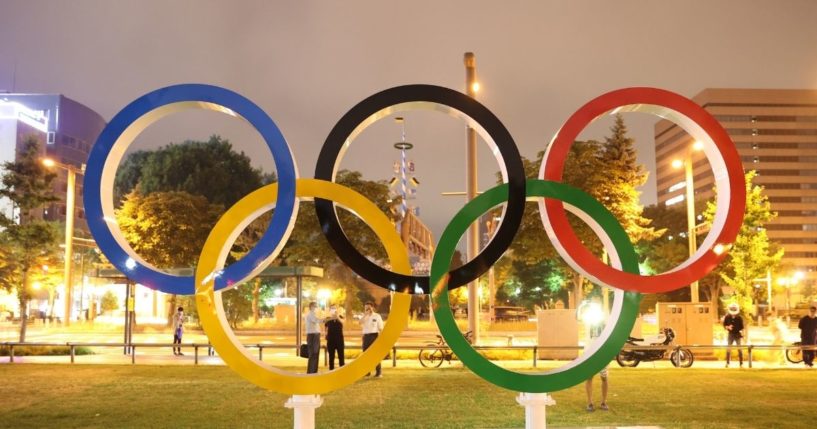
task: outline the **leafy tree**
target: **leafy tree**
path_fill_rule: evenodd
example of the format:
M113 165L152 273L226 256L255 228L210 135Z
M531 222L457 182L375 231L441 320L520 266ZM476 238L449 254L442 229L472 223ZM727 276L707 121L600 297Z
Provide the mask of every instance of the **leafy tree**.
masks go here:
M19 221L0 212L0 252L3 256L3 261L0 265L0 277L5 281L1 284L7 288L16 288L21 315L20 341L25 342L28 315L27 310L29 301L33 270L42 266L44 260L55 253L58 234L55 223L47 222L40 219L36 211L47 204L59 200L52 192L52 183L57 176L39 162L40 144L35 136L25 138L16 162L4 162L0 198L7 198L15 211L19 211Z
M500 287L508 290L497 294L514 300L522 294L522 289L526 291L520 303L541 303L564 296L558 291L570 284L575 302L580 301L586 284L584 278L566 265L553 247L543 227L537 203L527 202L520 227L507 255L497 264L497 271ZM563 181L573 186L586 191L592 191L602 179L601 174L600 155L601 145L594 141L578 141L573 144L564 168ZM570 223L577 235L590 251L597 254L601 254L601 243L589 227L576 217L568 213ZM535 161L523 158L523 163L527 177L537 177L544 152L539 152ZM562 285L555 286L559 281L563 281Z
M128 194L122 207L116 211L117 222L124 236L135 252L148 262L160 268L173 268L193 266L210 231L222 210L222 206L208 202L206 198L183 192L158 192L146 195L136 191Z
M627 130L621 117L617 116L610 136L603 142L591 141L577 141L572 145L565 165L562 181L588 193L607 207L624 227L633 242L656 237L661 234L649 226L651 221L643 216L637 188L645 183L647 175L643 167L637 163L633 139L627 136ZM514 292L520 290L519 294L504 292L505 296L514 297L522 303L543 303L564 297L562 290L567 283L571 286L573 300L577 305L586 289L593 288L580 273L574 271L561 260L545 234L536 203L527 203L520 229L511 248L509 261L499 263L499 272ZM602 244L594 232L577 217L568 213L570 224L581 242L593 253L602 255ZM540 152L534 162L523 158L526 177L538 177L538 172L544 152ZM519 284L525 285L519 290Z
M314 213L314 203L302 201L297 219L290 238L275 263L283 266L316 265L324 268L326 279L341 285L345 288L356 285L359 289L362 285L362 280L343 263L324 237L319 223ZM388 186L384 181L372 181L363 179L362 174L356 171L340 170L336 177L336 182L355 190L374 203L395 222L397 217L395 208L400 204L399 200L392 200ZM339 209L338 212L341 225L346 235L359 251L373 260L382 261L387 257L381 242L367 224L345 209ZM345 295L346 299L344 307L348 313L354 308L362 307L361 300L366 300L371 298L367 292L350 293L347 289Z
M206 198L217 213L203 213L201 228L185 229L192 235L204 233L193 241L203 243L221 212L247 194L266 184L276 181L275 173L264 173L252 167L248 156L234 151L229 141L212 135L207 142L189 140L179 144L170 144L154 151L138 151L129 155L118 170L115 185L115 199L120 202L136 189L142 195L152 195L158 193L183 192L190 195ZM167 238L157 234L152 234L156 241L151 244L155 258L160 252L166 257L175 257L172 267L189 267L195 265L201 246L188 242L162 243ZM255 221L239 236L232 250L228 263L248 252L259 239L268 226L271 216L267 214ZM167 229L174 229L175 215L161 224ZM177 307L177 297L172 296L170 308ZM133 238L138 239L139 234L146 231L135 231ZM180 223L191 225L187 220L180 219ZM253 305L258 309L257 294ZM185 247L185 251L178 253L179 247ZM150 258L139 253L150 262Z
M747 316L754 303L766 300L754 291L755 279L766 277L767 271L775 271L782 259L784 250L769 240L765 225L777 217L777 213L772 211L768 198L763 192L763 187L753 184L753 180L756 175L755 171L746 172L745 181L747 199L745 217L739 233L724 262L714 271L707 276L713 289L710 293L710 297L719 297L721 286L728 285L734 290L730 300L738 303L743 313ZM714 218L716 206L714 202L709 202L704 213L704 220L711 223Z
M687 224L686 213L682 206L667 206L662 204L645 207L642 216L652 220L652 225L661 228L657 232L663 234L658 237L640 240L637 244L637 249L641 259L641 266L644 271L643 275L652 275L672 270L688 258ZM645 295L641 302L641 312L656 308L655 304L661 301L678 302L689 301L689 288L682 288L671 292Z
M145 196L137 190L127 194L124 204L116 211L117 223L125 238L136 253L149 263L159 268L174 268L194 266L209 233L222 211L222 206L208 202L206 198L178 191L166 192L156 192ZM168 325L172 322L173 310L176 306L176 295L171 295L168 313Z
M115 294L111 291L107 291L102 297L100 302L101 314L106 312L115 310L119 308L119 303Z
M253 285L245 283L222 293L222 300L226 316L230 325L233 329L237 328L239 323L249 318L252 314L252 293Z
M250 158L242 152L238 153L233 150L230 141L214 135L206 142L188 140L180 144L172 143L153 151L139 151L129 155L118 170L115 185L115 194L121 197L126 195L138 186L143 194L150 194L156 192L181 191L191 194L205 197L212 203L228 208L245 195L259 188L266 181L274 181L274 175L265 175L259 170L252 167Z

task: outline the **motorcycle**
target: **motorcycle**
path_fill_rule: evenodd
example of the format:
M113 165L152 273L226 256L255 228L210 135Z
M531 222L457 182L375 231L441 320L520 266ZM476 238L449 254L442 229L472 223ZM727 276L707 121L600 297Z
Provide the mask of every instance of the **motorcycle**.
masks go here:
M635 367L642 361L654 361L663 359L666 354L666 348L650 350L640 349L629 349L623 348L616 357L617 363L623 367ZM633 347L656 346L660 346L669 347L675 337L674 331L670 328L664 328L660 334L654 340L646 341L641 338L629 337L626 344ZM694 357L690 349L684 348L673 348L669 357L671 362L675 367L688 368L693 364Z

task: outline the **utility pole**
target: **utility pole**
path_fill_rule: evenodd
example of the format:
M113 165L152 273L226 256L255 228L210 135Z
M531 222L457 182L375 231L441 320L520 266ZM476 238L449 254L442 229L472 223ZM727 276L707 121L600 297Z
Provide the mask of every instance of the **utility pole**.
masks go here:
M466 197L469 202L476 198L478 190L477 171L477 141L476 130L469 125L466 130ZM479 312L478 279L468 283L468 329L472 332L474 343L478 345L480 341L479 328ZM466 94L470 97L475 98L478 87L476 76L476 64L475 55L471 52L466 52L464 56L464 62L466 73ZM466 255L468 261L473 260L479 251L479 223L475 222L469 227L466 240Z

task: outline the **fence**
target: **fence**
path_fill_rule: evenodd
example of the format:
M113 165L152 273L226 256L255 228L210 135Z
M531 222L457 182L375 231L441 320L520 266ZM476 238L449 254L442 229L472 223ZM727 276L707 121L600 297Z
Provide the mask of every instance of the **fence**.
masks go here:
M207 349L207 356L214 356L213 346L208 343L184 343L180 344L164 343L95 343L91 342L83 343L76 342L58 343L20 342L1 342L0 347L9 349L9 362L14 364L15 358L14 349L21 347L69 347L70 363L75 363L77 347L122 347L131 358L131 364L136 364L136 349L151 348L194 348L194 366L199 364L200 349ZM625 346L625 350L650 350L677 351L681 349L708 349L715 350L719 349L746 350L748 367L752 367L752 354L754 350L768 350L784 352L788 350L808 350L817 351L817 345L801 345L790 344L786 345L747 345L730 347L725 345L681 345L659 346ZM532 351L532 367L537 367L538 357L538 351L553 350L582 350L583 346L472 346L477 350L515 350ZM416 346L406 345L401 346L395 345L392 349L391 354L392 366L397 367L397 352L403 350L428 350L441 349L449 353L451 350L443 345L420 345ZM245 348L258 348L258 360L263 360L264 349L292 349L297 357L298 348L292 345L258 344L245 344ZM326 347L322 346L324 358L324 366L328 365L328 353ZM347 345L345 349L362 350L360 345Z

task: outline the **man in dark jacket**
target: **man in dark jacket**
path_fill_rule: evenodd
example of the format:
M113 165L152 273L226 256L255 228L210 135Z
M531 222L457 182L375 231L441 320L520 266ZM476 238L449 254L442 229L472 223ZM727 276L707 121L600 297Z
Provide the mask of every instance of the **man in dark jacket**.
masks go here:
M337 304L330 305L330 314L325 323L327 339L327 349L329 356L329 367L330 371L334 369L335 355L337 352L339 366L343 367L345 363L345 359L344 354L345 350L343 331L343 327L344 319L343 315L339 313Z
M739 313L740 312L739 307L735 302L728 305L728 314L724 317L723 326L726 330L728 335L727 344L728 345L726 355L726 367L729 367L731 356L731 347L734 342L738 347L738 352L740 367L743 367L743 358L741 346L741 340L743 336L744 324L743 320Z
M801 318L798 326L801 331L801 345L813 345L817 344L817 303L811 303L809 314L802 318ZM803 350L803 357L805 365L812 368L815 355L815 350Z

